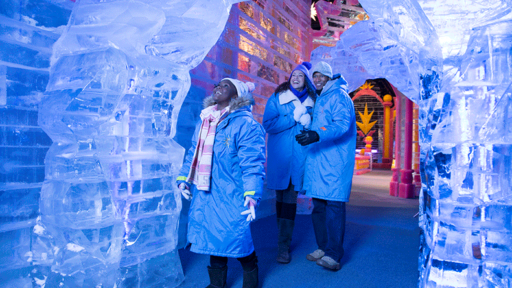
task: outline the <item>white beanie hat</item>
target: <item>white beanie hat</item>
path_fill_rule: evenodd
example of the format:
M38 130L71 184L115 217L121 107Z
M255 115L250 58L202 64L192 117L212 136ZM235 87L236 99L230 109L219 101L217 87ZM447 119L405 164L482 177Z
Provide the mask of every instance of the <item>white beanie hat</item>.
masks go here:
M327 63L322 61L314 65L312 69L310 71L312 77L315 72L318 72L332 79L333 78L333 74L331 66Z
M231 82L235 87L237 91L238 96L241 97L246 97L251 96L251 92L255 90L255 84L251 82L245 82L245 83L239 80L230 78L225 78L220 81L226 80Z

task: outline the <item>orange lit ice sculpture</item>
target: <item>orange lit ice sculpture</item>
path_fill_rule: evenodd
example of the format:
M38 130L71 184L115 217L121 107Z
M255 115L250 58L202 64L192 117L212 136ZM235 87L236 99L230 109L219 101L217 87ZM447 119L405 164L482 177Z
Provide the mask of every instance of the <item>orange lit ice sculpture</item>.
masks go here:
M362 122L356 122L356 123L360 130L357 131L358 135L364 137L364 141L366 144L364 149L360 149L366 151L361 153L361 155L356 155L355 174L361 174L366 173L371 171L371 160L372 146L371 144L373 140L372 136L375 130L371 130L377 121L370 122L372 116L374 112L373 110L369 115L367 105L366 103L364 113L358 112ZM367 156L365 152L369 152Z
M390 134L391 130L392 121L391 114L391 107L393 104L393 98L391 95L387 94L383 96L384 116L384 140L383 157L382 162L385 163L389 164L391 161L392 155L390 148L390 141L392 137Z
M371 154L371 143L373 140L372 136L375 131L376 130L370 131L373 127L377 121L370 122L372 116L374 112L373 110L369 115L368 112L367 104L365 104L365 108L364 113L358 112L362 122L356 122L357 126L361 129L357 132L360 136L365 137L364 141L366 144L365 149L366 147L366 151L370 151Z
M372 147L371 142L372 144L373 138L373 137L369 135L368 135L364 138L364 142L367 144L365 145L366 151L371 151L368 153L371 153ZM372 133L376 131L374 130L373 130L370 134L374 134Z

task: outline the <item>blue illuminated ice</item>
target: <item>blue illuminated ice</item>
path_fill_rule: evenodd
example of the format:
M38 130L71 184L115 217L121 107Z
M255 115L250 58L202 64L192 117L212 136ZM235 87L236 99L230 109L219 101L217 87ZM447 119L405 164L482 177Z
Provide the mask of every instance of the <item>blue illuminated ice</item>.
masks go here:
M419 262L420 276L419 287L512 287L512 172L512 21L510 16L512 5L511 1L444 1L422 0L381 1L359 0L370 16L370 20L357 23L343 34L334 48L320 47L312 52L312 62L323 60L332 63L336 70L344 75L353 91L368 79L385 78L419 106L422 190L420 196L420 225L422 229Z
M49 82L39 109L39 124L54 141L46 157L46 176L41 192L40 209L41 215L34 229L35 234L31 261L39 267L32 272L39 281L39 286L55 287L174 287L184 279L177 251L177 230L181 204L180 194L175 187L175 177L182 163L184 149L173 140L179 110L190 86L189 70L199 64L223 31L232 4L239 1L103 1L81 0L74 5L68 25L53 47Z

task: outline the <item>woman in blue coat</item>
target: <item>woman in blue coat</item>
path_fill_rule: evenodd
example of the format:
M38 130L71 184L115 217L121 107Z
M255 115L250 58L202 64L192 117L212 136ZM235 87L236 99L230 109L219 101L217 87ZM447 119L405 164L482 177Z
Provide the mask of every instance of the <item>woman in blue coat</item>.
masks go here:
M353 103L347 92L347 83L340 74L333 75L331 67L326 62L320 62L312 68L313 80L319 94L315 104L311 129L297 136L297 141L302 145L309 147L306 163L304 186L307 196L312 197L314 206L312 218L318 249L306 256L308 260L315 261L319 265L335 271L340 269L340 260L344 255L343 243L345 228L345 203L349 201L355 159L356 137L356 123Z
M294 137L303 129L308 129L310 125L312 109L314 102L315 88L309 75L310 63L304 61L292 71L289 80L278 86L275 92L269 99L266 105L263 120L263 126L268 134L267 187L276 191L276 207L278 230L278 255L276 261L285 264L291 262L290 247L297 205L297 193L302 190L305 158L306 159L305 149L296 142Z
M225 78L214 88L213 95L204 100L205 109L201 113L201 121L197 124L192 141L192 145L187 154L177 182L185 198L191 199L190 187L194 191L190 208L187 237L188 246L192 252L210 255L210 265L208 269L210 280L210 287L225 287L226 283L228 257L238 258L243 268L243 288L258 287L258 268L249 223L255 219L254 209L262 194L264 177L265 149L265 133L262 127L252 116L250 107L254 101L250 93L254 88L253 83L244 83L235 79Z

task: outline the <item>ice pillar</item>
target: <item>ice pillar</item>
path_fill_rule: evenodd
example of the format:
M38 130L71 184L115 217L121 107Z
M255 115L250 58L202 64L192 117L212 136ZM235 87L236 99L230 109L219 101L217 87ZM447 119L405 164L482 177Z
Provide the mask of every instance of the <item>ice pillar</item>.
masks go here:
M391 141L392 137L391 136L392 117L391 116L392 96L388 94L383 97L384 103L383 102L384 110L384 138L383 159L383 163L390 164L392 158L390 154L392 148Z
M171 287L179 285L183 278L180 261L176 251L178 222L181 205L180 193L176 189L174 182L183 158L183 148L173 141L179 110L190 86L189 70L196 66L215 43L223 30L232 4L239 1L101 1L83 0L76 2L67 28L53 48L49 83L39 111L39 123L54 142L46 157L46 175L41 194L41 217L36 228L38 233L35 257L51 259L51 267L38 271L45 276L47 287Z
M421 285L428 287L440 286L457 287L509 287L512 280L512 253L508 247L512 246L511 208L512 198L511 193L512 140L510 133L512 104L511 89L512 21L498 21L495 23L473 28L467 47L466 53L462 55L459 69L460 77L455 84L424 103L420 125L428 127L423 131L422 148L423 168L422 206L423 212L420 221L425 236L420 257Z
M390 182L390 196L398 196L399 194L400 175L401 159L401 150L402 152L401 145L402 141L401 138L402 116L401 112L402 98L402 94L397 92L395 89L395 128L395 138L394 136L395 144L394 150L395 160L395 165L392 169L393 172L391 181Z
M413 128L413 103L410 99L405 99L405 123L404 144L403 150L404 152L404 165L401 171L401 180L399 186L399 191L398 196L402 198L414 198L413 172L412 167L413 146L412 148Z

